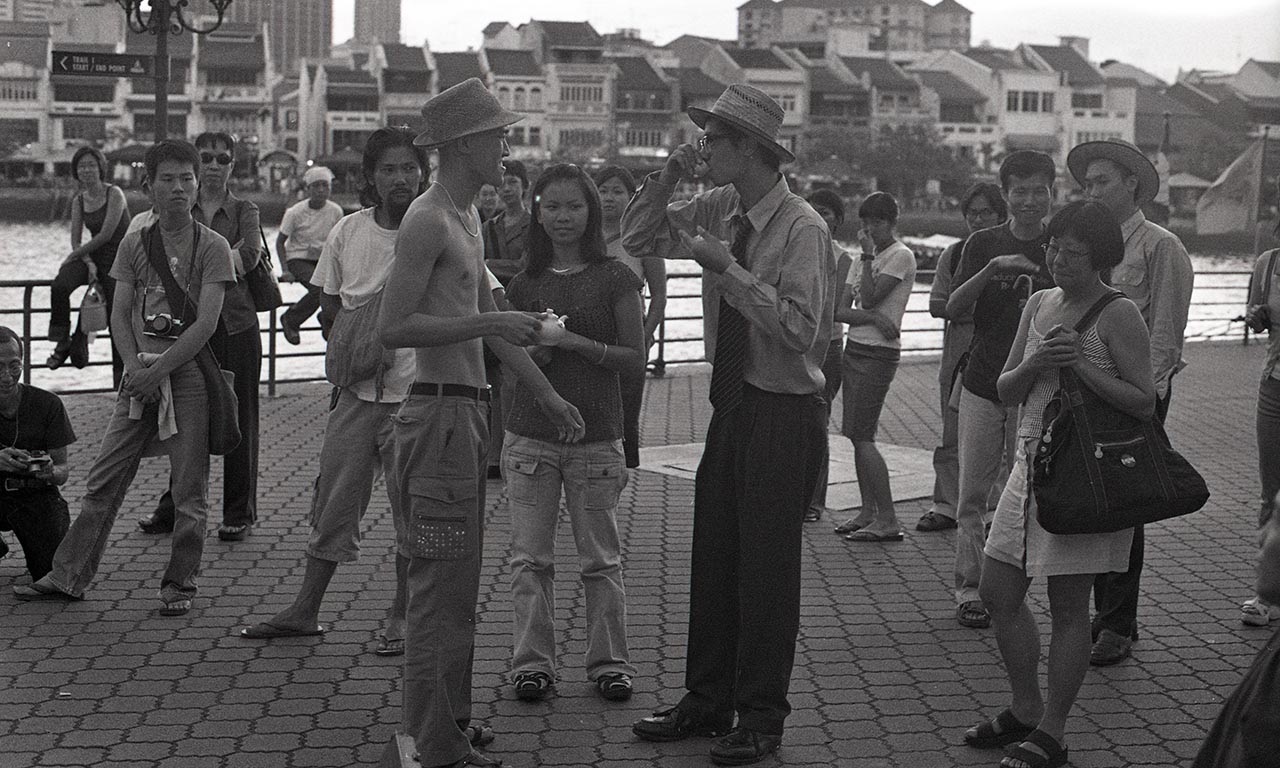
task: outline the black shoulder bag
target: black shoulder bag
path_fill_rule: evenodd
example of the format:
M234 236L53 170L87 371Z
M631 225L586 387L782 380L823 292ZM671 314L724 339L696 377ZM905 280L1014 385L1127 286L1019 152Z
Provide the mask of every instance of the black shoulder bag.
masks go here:
M244 279L254 304L256 311L261 312L271 311L279 307L284 303L265 234L259 225L260 238L264 247L260 258L256 265L245 274Z
M222 370L207 342L194 357L204 381L208 399L208 442L210 455L225 456L234 450L241 440L238 403L234 390L234 372ZM197 309L177 282L169 266L157 225L153 225L142 232L150 266L159 276L164 286L171 310L180 313L184 328L189 328L197 316ZM195 226L193 233L193 254L199 241L199 227Z
M1162 424L1155 418L1140 419L1120 411L1083 385L1071 369L1059 369L1060 389L1044 410L1044 432L1032 461L1032 485L1037 508L1037 520L1046 531L1057 535L1113 532L1195 512L1204 506L1210 494L1202 477L1189 462L1172 448ZM1074 327L1080 335L1090 328L1106 304L1124 295L1116 290L1096 302Z

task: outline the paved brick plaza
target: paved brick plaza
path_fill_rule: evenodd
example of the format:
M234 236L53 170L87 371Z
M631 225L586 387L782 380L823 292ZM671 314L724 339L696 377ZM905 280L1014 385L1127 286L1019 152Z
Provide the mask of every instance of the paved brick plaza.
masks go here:
M170 540L137 534L133 521L162 490L167 474L164 459L145 460L87 600L69 605L17 603L6 585L27 579L19 557L0 559L0 768L73 765L100 768L301 768L373 764L399 719L398 662L368 652L391 593L391 523L384 493L375 489L361 562L340 567L322 611L327 637L259 643L237 638L239 627L267 618L291 599L301 578L307 514L328 391L318 386L295 386L263 404L261 523L247 541L231 545L209 537L196 608L184 619L155 617L156 589ZM1186 766L1218 708L1270 631L1240 625L1237 604L1251 594L1257 485L1253 413L1262 346L1234 344L1189 346L1190 367L1177 377L1169 428L1175 443L1204 472L1214 496L1201 514L1149 528L1137 661L1088 673L1068 734L1073 766ZM833 535L825 522L806 527L802 627L792 686L793 712L779 759L769 764L866 768L996 765L998 754L960 746L962 730L1007 702L992 631L957 627L949 583L954 533L910 534L901 545L850 544ZM706 766L706 740L657 745L635 741L628 726L657 706L675 703L682 689L693 486L685 479L641 471L624 492L619 514L624 541L633 658L640 672L633 701L608 705L595 695L581 668L584 607L569 536L560 538L561 676L557 695L539 704L517 703L506 684L511 619L505 563L509 535L500 483L492 483L477 642L475 712L499 731L491 750L510 766ZM646 446L700 440L709 417L704 372L650 380L643 426ZM931 450L938 432L933 364L911 362L899 371L882 424L882 441ZM73 447L68 499L76 514L78 493L109 410L109 396L87 395L67 399L81 442ZM899 504L902 521L912 527L927 500ZM1043 584L1032 587L1038 616L1046 620ZM220 509L220 469L215 459L213 502Z

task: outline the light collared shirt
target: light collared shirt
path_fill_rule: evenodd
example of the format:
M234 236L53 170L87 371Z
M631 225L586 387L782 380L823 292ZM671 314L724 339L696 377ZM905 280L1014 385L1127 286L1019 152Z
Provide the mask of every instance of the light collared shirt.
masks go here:
M1149 330L1152 370L1158 398L1167 396L1171 376L1186 365L1181 358L1194 281L1194 270L1186 249L1176 235L1146 219L1139 209L1120 226L1126 247L1122 262L1113 268L1110 282L1137 305Z
M791 192L782 176L762 199L744 213L738 191L729 185L701 193L687 201L668 203L675 186L662 183L656 173L650 175L626 209L622 221L622 243L627 252L638 258L666 254L682 230L694 235L700 226L722 241L731 242L734 235L733 218L743 213L753 226L746 249L746 267L734 262L723 274L702 270L704 338L707 358L713 362L720 298L741 312L749 322L748 355L744 371L744 381L764 391L787 394L809 394L822 391L825 381L820 369L827 349L836 295L836 264L827 227L819 215L800 197Z

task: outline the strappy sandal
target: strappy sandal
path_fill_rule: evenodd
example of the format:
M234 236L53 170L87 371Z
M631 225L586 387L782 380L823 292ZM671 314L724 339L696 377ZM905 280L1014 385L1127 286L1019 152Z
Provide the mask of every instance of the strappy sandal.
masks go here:
M484 724L470 725L462 730L467 737L471 745L476 748L485 746L493 742L496 736L494 730L490 727Z
M959 624L964 627L981 629L991 627L991 616L980 601L975 600L964 602L957 606L956 617Z
M980 749L987 749L1001 747L1021 742L1036 730L1034 726L1025 724L1018 720L1010 708L1006 708L993 719L971 728L964 734L964 741L968 746Z
M377 644L373 651L374 655L385 657L403 656L405 652L405 638L389 638L384 635L379 635Z
M1043 731L1037 729L1030 732L1023 741L1039 748L1044 754L1027 749L1020 744L1010 749L1000 763L1001 768L1060 768L1066 764L1068 759L1068 751L1052 737Z
M159 615L164 616L181 616L187 614L193 605L191 599L180 598L178 599L163 601L162 607L158 610Z
M845 535L856 531L867 526L871 522L863 523L858 521L857 518L850 518L842 523L834 527L834 532L839 535Z
M621 673L607 673L599 676L595 681L595 685L598 691L603 698L610 701L624 701L630 699L632 695L632 681L628 675Z
M516 675L513 682L517 698L523 701L537 701L545 699L549 693L552 685L552 679L547 673L540 671L526 671Z

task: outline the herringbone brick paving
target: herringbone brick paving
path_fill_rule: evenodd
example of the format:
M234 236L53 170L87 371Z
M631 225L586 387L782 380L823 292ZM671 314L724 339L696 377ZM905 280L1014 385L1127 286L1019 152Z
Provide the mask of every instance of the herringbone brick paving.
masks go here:
M73 765L106 768L295 768L372 765L399 720L399 662L368 653L391 593L391 526L384 491L375 489L360 562L340 567L322 611L326 637L256 643L235 636L240 627L268 617L291 599L297 588L327 391L321 386L296 386L263 403L262 522L245 543L208 541L197 608L184 619L157 618L155 591L170 541L137 534L132 522L161 492L167 473L164 460L146 460L114 531L100 574L85 601L67 605L23 604L0 592L0 768ZM1237 604L1251 593L1257 488L1253 414L1261 347L1206 343L1186 350L1191 367L1177 377L1169 430L1175 442L1204 473L1215 496L1202 513L1149 528L1141 611L1142 635L1132 662L1089 672L1069 728L1072 766L1186 766L1216 712L1270 632L1239 625ZM1006 704L1007 692L992 633L957 627L949 588L953 534L914 534L897 545L852 545L833 535L826 520L805 530L801 629L785 743L775 765L878 768L994 765L998 756L959 745L963 729ZM500 733L491 750L512 766L707 766L705 740L658 745L635 741L628 726L650 710L676 702L682 690L693 488L688 480L640 471L624 491L618 517L624 541L631 652L640 673L632 702L608 705L595 696L581 669L584 605L568 534L559 540L560 679L557 695L539 705L517 702L506 684L512 621L505 568L510 533L499 483L491 483L476 658L475 713ZM644 414L644 444L684 444L701 438L709 418L705 370L669 371L667 378L650 380ZM939 434L933 363L909 361L898 372L882 422L881 440L929 450ZM111 404L108 396L67 398L81 440L72 448L73 474L66 493L73 509ZM25 581L20 557L0 560L0 583ZM908 526L927 508L924 500L899 505L899 515ZM1043 585L1032 589L1037 615L1046 620ZM220 504L220 470L214 460L214 509Z

